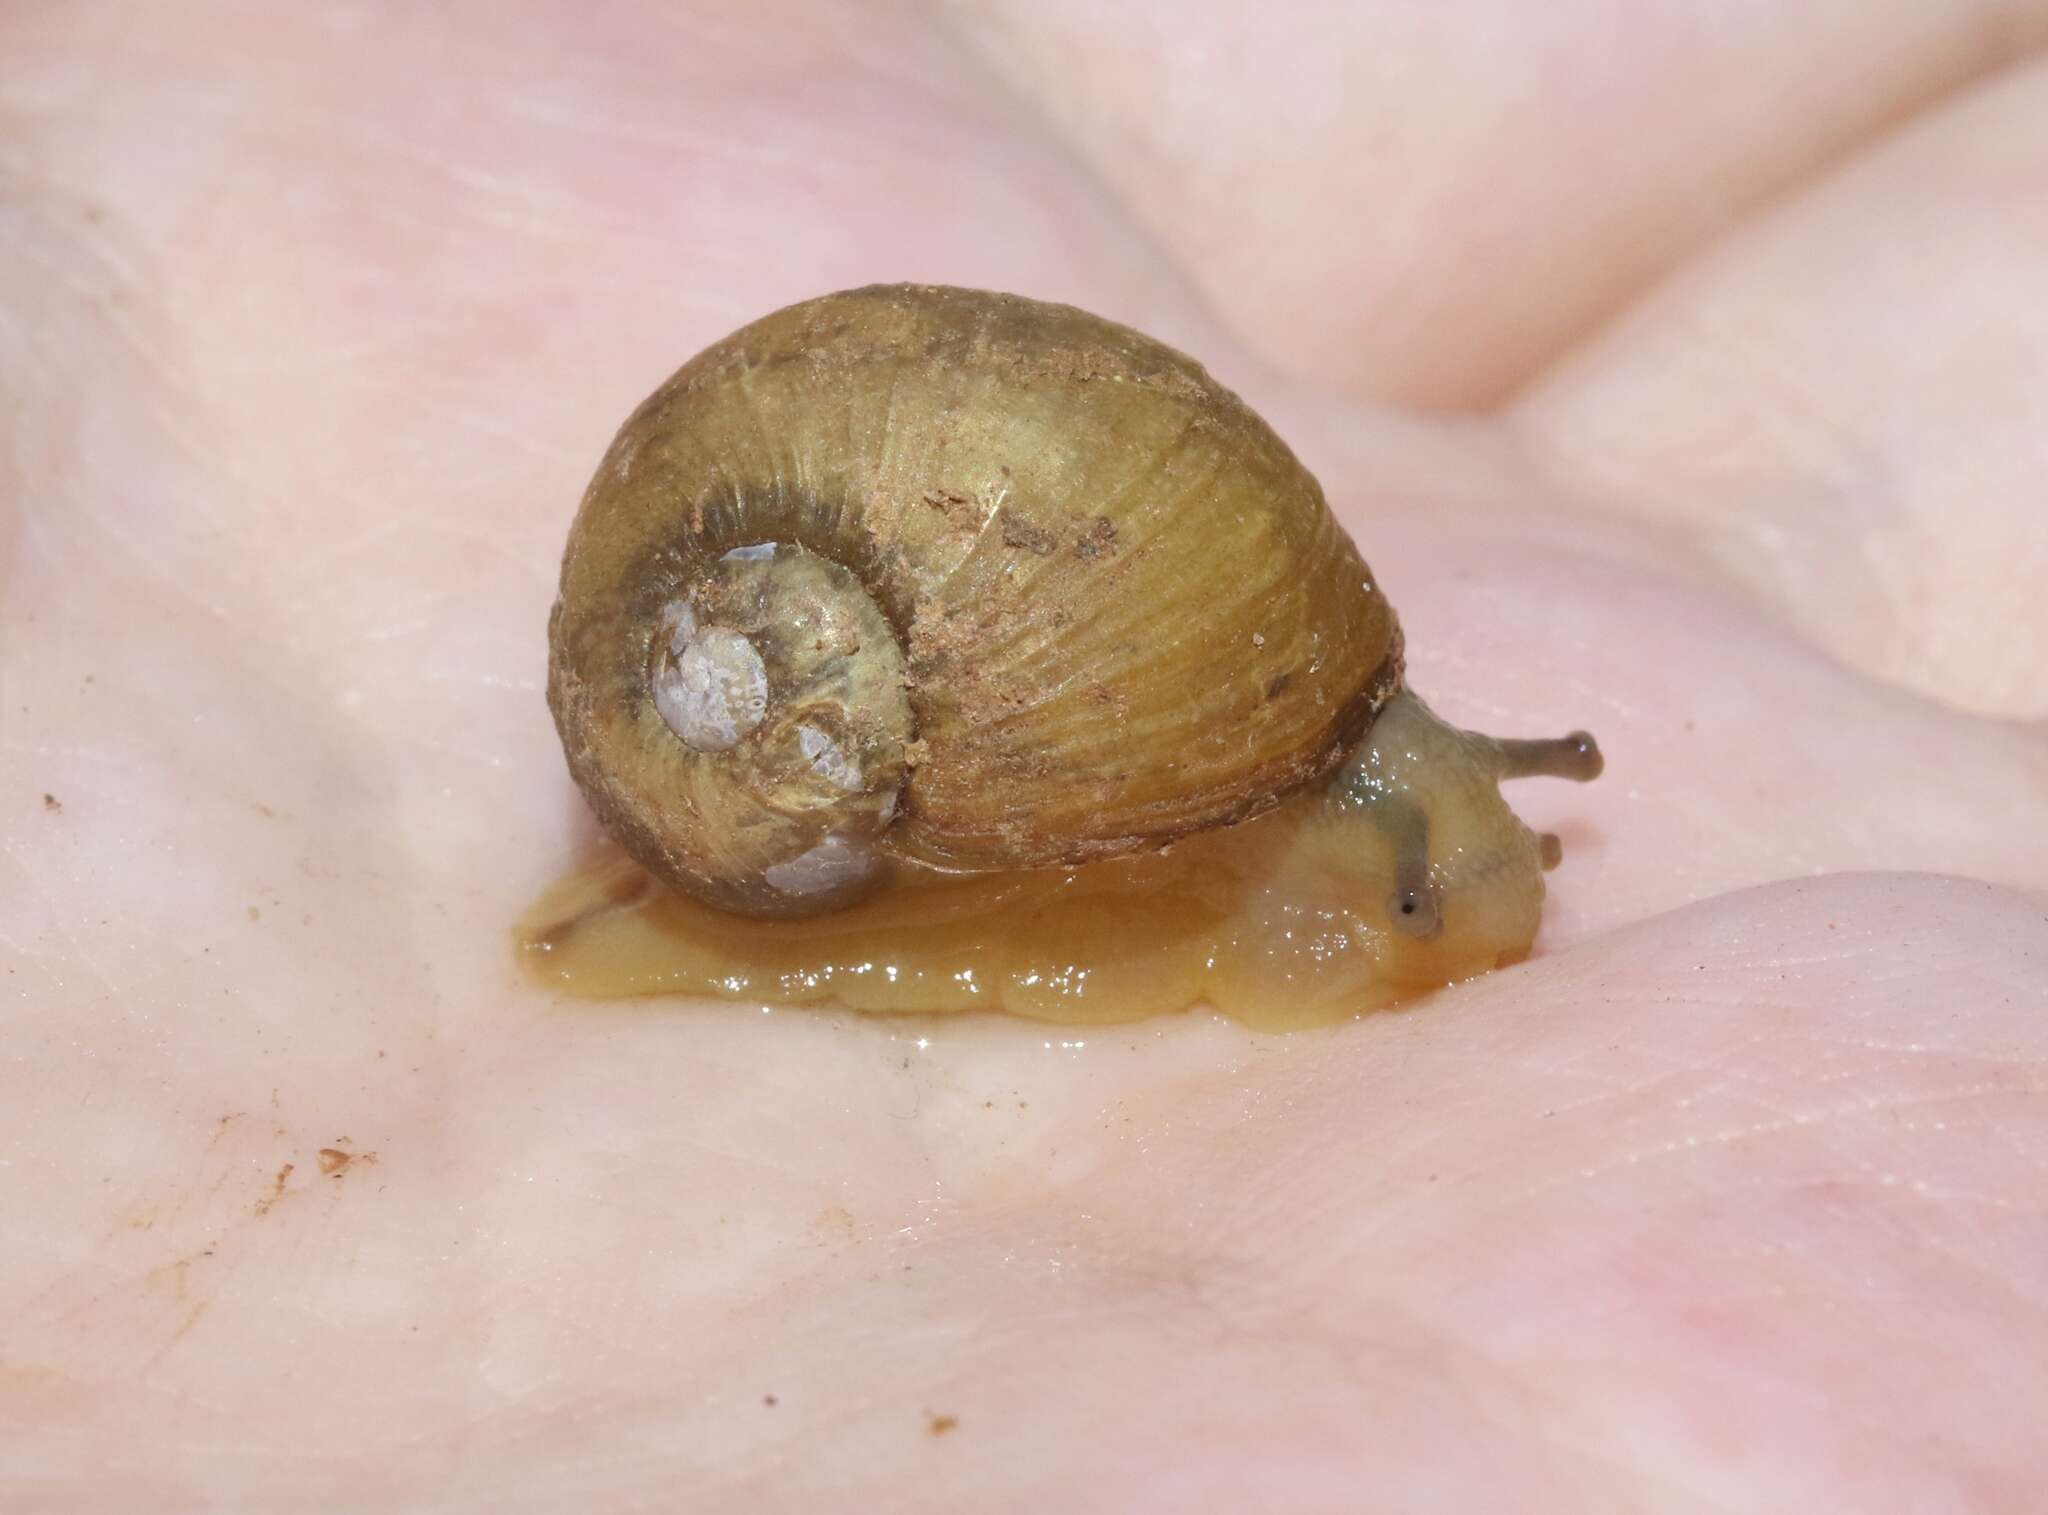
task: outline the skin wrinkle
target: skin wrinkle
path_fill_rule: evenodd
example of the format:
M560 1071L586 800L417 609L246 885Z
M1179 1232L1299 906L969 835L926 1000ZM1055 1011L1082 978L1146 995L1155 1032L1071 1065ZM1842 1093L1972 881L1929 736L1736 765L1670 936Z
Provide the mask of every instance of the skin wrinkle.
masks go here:
M1791 1113L1782 1117L1675 1138L1648 1146L1625 1150L1604 1167L1580 1168L1574 1176L1580 1180L1596 1179L1613 1169L1716 1145L1727 1145L1789 1130L1819 1127L1860 1116L1898 1113L1902 1111L1975 1099L1985 1094L2014 1092L2006 1085L1990 1082L1914 1097L1867 1097L1838 1105ZM2048 1086L2026 1092L2048 1093Z
M2040 39L2041 8L2006 9L1994 28L1983 5L1887 14L1874 32L1864 9L1821 6L1786 28L1777 13L1750 6L1710 32L1676 11L1630 48L1587 44L1602 20L1595 7L1539 12L1485 6L1435 22L1394 10L1327 40L1313 61L1297 60L1288 110L1223 132L1229 141L1271 143L1302 162L1294 176L1256 175L1250 151L1191 153L1182 138L1211 139L1198 123L1232 120L1228 73L1284 45L1257 19L1186 18L1146 6L1107 19L1078 7L990 3L941 7L955 29L1043 103L1049 117L1109 171L1168 244L1183 248L1208 295L1246 338L1363 394L1466 406L1500 398L1626 304L1696 245L1900 120L1975 82ZM1262 189L1293 214L1310 184L1328 191L1341 162L1351 191L1383 205L1381 218L1358 228L1335 211L1341 229L1369 233L1381 246L1343 236L1247 258L1235 239L1240 225L1258 225ZM1589 259L1573 240L1509 225L1517 187L1501 192L1503 160L1533 132L1576 170L1529 179L1570 208L1557 219L1605 255ZM1500 86L1493 113L1441 111L1430 135L1405 141L1403 107L1453 60L1473 96ZM1186 70L1202 83L1179 99L1152 84L1181 76L1146 69L1139 87L1111 88L1101 76L1170 45L1181 33L1221 44ZM1463 268L1445 247L1507 267L1497 305L1446 282ZM1313 109L1313 85L1324 80L1362 100L1353 135L1314 129L1342 112ZM1683 131L1714 138L1707 117L1730 129L1682 175L1656 171ZM1755 25L1772 25L1782 58L1813 57L1814 69L1759 64L1741 38ZM1590 133L1579 122L1599 115L1573 89L1635 114L1613 138ZM1568 108L1539 116L1530 98L1547 68ZM1548 291L1541 303L1511 298L1531 286ZM1869 88L1840 87L1865 67ZM1468 372L1442 362L1447 347Z
M2024 375L2038 365L2038 333L2020 314L1962 343L1913 342L1912 312L1981 321L2017 281L2040 234L2029 198L2008 192L2044 155L2033 107L2048 88L2048 67L2016 67L1906 127L1677 275L1641 308L1537 386L1520 407L1518 427L1557 475L1615 510L1651 509L1669 518L1839 657L1928 697L1992 715L2035 716L2042 697L2029 649L2048 634L2024 594L1971 591L1985 561L2030 561L2040 551L2023 509L2047 459L2008 439L2030 435ZM1668 345L1686 353L1659 378L1594 421L1594 395L1627 370L1655 370L1648 349ZM1777 265L1813 289L1791 317L1759 323L1757 288ZM1953 238L1913 231L1914 221L1942 228L1971 211L1990 226ZM1889 307L1891 320L1864 329L1844 320L1865 301ZM1982 373L1980 408L1959 419L1952 399ZM1658 461L1637 457L1629 414L1647 423L1639 439ZM1854 279L1816 283L1819 268L1852 268ZM1652 415L1684 417L1693 431L1671 434ZM1890 236L1875 232L1911 205L1915 215ZM1752 479L1783 474L1797 487L1757 489ZM1925 277L1925 255L1939 249L1945 276Z
M1581 1469L1586 1463L1620 1469L1631 1461L1624 1449L1593 1435L1569 1436L1561 1423L1572 1409L1565 1388L1516 1374L1502 1353L1489 1351L1484 1344L1457 1340L1415 1318L1402 1316L1397 1300L1374 1300L1391 1314L1399 1335L1421 1339L1407 1354L1423 1363L1439 1391L1475 1429L1474 1444L1485 1446L1489 1426L1496 1438L1523 1432L1531 1423L1540 1423L1547 1450L1558 1451L1560 1440L1568 1446ZM1257 1336L1305 1366L1320 1365L1333 1380L1346 1381L1365 1399L1385 1372L1378 1361L1387 1356L1388 1322L1382 1318L1373 1331L1348 1331L1302 1312L1295 1332L1285 1330L1285 1317ZM1654 1483L1659 1475L1655 1468L1643 1467L1632 1470ZM1503 1383L1514 1387L1510 1395L1500 1393Z

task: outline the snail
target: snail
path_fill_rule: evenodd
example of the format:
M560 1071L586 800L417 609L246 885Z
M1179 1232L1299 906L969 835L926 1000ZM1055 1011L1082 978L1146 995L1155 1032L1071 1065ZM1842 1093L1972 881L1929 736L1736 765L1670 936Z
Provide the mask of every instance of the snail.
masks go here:
M1060 1019L1110 1019L1207 1002L1269 1023L1382 1004L1525 955L1560 844L1526 829L1498 794L1503 777L1594 778L1602 761L1591 736L1502 741L1446 726L1403 683L1403 637L1393 608L1305 468L1262 420L1189 357L1125 327L1066 306L962 288L890 285L833 294L774 311L687 362L626 421L597 470L570 530L549 628L548 697L572 777L631 863L591 875L535 910L521 938L538 973L591 994L684 990L882 1010L994 1007Z

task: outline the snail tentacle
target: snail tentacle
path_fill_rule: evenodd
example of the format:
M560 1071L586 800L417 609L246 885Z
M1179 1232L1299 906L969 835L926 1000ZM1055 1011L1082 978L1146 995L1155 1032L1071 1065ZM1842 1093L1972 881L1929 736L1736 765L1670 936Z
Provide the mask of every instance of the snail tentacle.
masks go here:
M1387 839L1392 853L1392 888L1386 903L1390 926L1405 936L1427 940L1443 928L1438 892L1431 878L1428 814L1421 805L1404 793L1383 790L1372 793L1363 808Z
M1500 754L1500 776L1504 779L1531 777L1555 777L1583 783L1597 778L1604 769L1604 759L1592 734L1582 730L1554 739L1522 739L1488 738Z

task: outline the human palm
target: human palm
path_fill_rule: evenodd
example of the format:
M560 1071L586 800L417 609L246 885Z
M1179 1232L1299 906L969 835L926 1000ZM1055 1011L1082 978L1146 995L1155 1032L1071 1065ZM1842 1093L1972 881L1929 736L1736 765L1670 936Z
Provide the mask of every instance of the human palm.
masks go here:
M2032 1509L2048 1496L2048 1091L2048 454L2048 72L2022 58L2048 31L2043 6L1760 9L1366 5L1237 15L1060 5L419 8L13 7L0 17L1 704L8 1024L0 1135L0 1507ZM1262 410L1316 472L1404 617L1414 682L1447 717L1498 732L1595 729L1609 774L1592 788L1517 789L1523 817L1566 843L1536 958L1403 1011L1275 1038L1200 1013L1083 1035L987 1017L894 1021L713 1003L565 1003L515 974L508 926L592 835L542 703L545 619L562 532L611 426L689 352L778 303L874 279L942 279L1070 300L1186 347Z

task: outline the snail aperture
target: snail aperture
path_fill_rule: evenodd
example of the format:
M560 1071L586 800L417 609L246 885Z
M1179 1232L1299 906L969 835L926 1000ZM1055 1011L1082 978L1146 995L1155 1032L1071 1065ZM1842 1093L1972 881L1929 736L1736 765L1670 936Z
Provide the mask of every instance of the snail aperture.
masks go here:
M1402 688L1402 637L1392 608L1308 473L1264 422L1191 359L1130 329L1064 306L954 287L880 286L812 299L753 322L691 360L627 420L589 487L570 535L550 631L549 697L572 773L610 833L657 879L721 911L767 918L858 918L863 898L966 878L1087 875L1198 837L1211 851L1281 806L1330 831L1336 846L1282 850L1351 873L1362 929L1426 946L1463 937L1461 913L1486 927L1451 957L1492 961L1527 948L1554 844L1532 837L1499 799L1497 779L1539 772L1589 779L1599 766L1590 738L1504 743L1444 726ZM1502 913L1476 896L1485 890L1520 903Z

